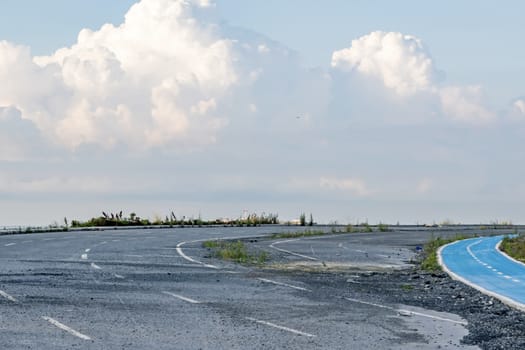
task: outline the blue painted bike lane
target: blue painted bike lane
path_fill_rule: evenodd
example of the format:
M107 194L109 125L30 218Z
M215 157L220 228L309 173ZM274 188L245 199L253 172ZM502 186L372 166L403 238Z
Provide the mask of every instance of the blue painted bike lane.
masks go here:
M495 236L493 237L481 237L463 240L452 243L442 247L438 253L441 265L452 277L461 281L485 293L493 296L505 302L521 309L525 311L525 265L512 260L500 252L496 247L505 236Z

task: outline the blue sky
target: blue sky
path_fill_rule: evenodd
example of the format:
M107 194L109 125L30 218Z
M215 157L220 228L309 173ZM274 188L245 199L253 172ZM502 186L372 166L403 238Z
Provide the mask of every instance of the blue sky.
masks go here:
M321 221L355 222L361 220L415 223L445 220L476 223L503 220L522 222L524 164L522 155L525 115L525 87L522 81L525 71L525 49L521 43L524 31L520 18L525 6L519 1L494 2L478 1L423 3L416 1L214 1L190 1L181 7L178 0L144 0L132 10L125 26L120 27L133 1L54 1L6 0L1 5L0 38L0 79L11 82L0 89L0 169L0 225L46 224L63 217L80 218L97 215L102 210L137 211L146 216L163 215L173 209L188 216L201 214L206 217L235 216L244 211L278 211L283 219L293 219L305 210Z

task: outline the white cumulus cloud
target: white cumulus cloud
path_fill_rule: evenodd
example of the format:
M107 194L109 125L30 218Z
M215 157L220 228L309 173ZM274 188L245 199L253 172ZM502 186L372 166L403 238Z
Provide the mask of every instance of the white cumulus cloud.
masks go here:
M77 43L71 47L60 49L50 56L32 57L28 48L0 42L0 80L13 82L0 88L0 106L13 106L21 110L23 118L33 121L46 136L72 149L82 144L97 144L109 148L119 143L142 147L147 147L171 144L178 147L209 144L214 141L216 132L226 123L215 113L216 106L236 83L238 78L234 62L235 58L231 41L220 36L215 27L197 21L192 14L194 7L208 7L210 3L205 1L162 0L143 0L131 7L120 27L108 24L96 31L85 29L80 32Z
M427 50L420 39L416 37L396 32L386 32L376 31L352 41L351 46L334 52L332 56L332 66L336 72L355 73L362 77L380 81L386 89L393 91L400 97L405 99L416 96L421 100L425 100L428 107L427 114L436 114L436 110L432 109L436 104L443 116L452 120L472 124L484 124L495 119L496 115L486 105L483 100L482 88L475 86L443 86L438 78L440 74ZM418 113L422 114L420 109Z
M376 31L352 41L351 47L334 52L332 56L332 67L347 71L355 70L362 74L368 75L381 80L385 86L392 89L401 96L408 96L431 87L435 74L432 60L420 40L415 37L395 32L386 32Z
M477 86L468 86L464 87L452 86L450 87L445 87L439 90L441 104L444 114L455 120L477 124L482 123L486 123L492 121L496 118L496 115L483 105L483 95L481 87Z
M522 114L523 115L525 115L525 100L523 99L517 99L513 104L514 110Z

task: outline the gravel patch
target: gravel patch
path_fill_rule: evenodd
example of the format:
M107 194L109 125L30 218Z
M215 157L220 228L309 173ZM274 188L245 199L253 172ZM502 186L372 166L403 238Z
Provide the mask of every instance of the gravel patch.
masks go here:
M512 350L525 349L525 313L507 306L498 300L450 278L447 274L441 272L431 273L416 269L405 271L396 271L385 273L372 272L366 273L359 272L335 273L318 272L318 273L295 272L295 278L301 279L310 288L326 293L328 287L331 293L342 298L346 297L365 300L381 304L398 305L410 305L426 309L455 314L468 321L467 328L470 332L462 339L461 343L467 345L475 345L483 349L499 349Z

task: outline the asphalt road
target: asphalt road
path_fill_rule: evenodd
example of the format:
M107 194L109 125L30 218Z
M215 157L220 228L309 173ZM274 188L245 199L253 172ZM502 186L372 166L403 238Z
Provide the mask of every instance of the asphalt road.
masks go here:
M446 268L460 280L476 288L525 311L525 265L512 260L500 252L497 248L498 244L505 236L495 236L491 237L476 238L460 241L446 246L440 251L442 262Z
M406 266L414 254L414 248L429 239L434 233L407 230L394 233L355 234L282 242L253 239L255 247L269 251L280 263L265 269L242 266L213 259L201 244L203 240L238 237L259 237L272 232L297 229L284 227L262 227L258 228L181 228L154 230L125 230L0 236L0 349L407 349L474 348L460 345L460 339L467 334L465 321L456 315L402 305L382 303L372 294L352 292L352 281L342 288L302 276L276 266L305 266L312 263L339 266L355 266L357 270Z

